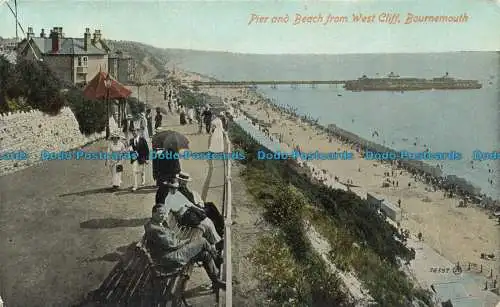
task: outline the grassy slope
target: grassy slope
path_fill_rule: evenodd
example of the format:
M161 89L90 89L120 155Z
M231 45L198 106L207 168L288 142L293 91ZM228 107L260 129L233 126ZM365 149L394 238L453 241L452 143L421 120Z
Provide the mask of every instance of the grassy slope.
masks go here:
M297 226L304 217L310 219L314 225L328 240L333 250L331 260L339 268L355 272L369 290L371 295L380 306L395 307L403 306L417 299L429 303L429 293L415 287L409 279L400 271L397 258L409 258L409 250L396 239L397 231L376 214L368 209L367 203L352 193L334 190L310 182L305 176L300 174L285 161L258 161L251 158L259 147L239 128L233 125L231 135L236 147L246 152L246 169L244 175L249 191L266 210L266 217L282 231L276 235L265 239L262 243L262 247L255 252L255 263L267 271L263 279L275 300L284 302L285 293L301 303L311 303L314 298L322 295L345 302L345 298L339 297L338 284L331 284L327 292L311 293L314 284L326 286L325 281L333 281L337 278L331 274L325 279L324 265L317 261L317 255L311 252L309 244L303 240L303 229ZM321 306L316 303L311 306Z

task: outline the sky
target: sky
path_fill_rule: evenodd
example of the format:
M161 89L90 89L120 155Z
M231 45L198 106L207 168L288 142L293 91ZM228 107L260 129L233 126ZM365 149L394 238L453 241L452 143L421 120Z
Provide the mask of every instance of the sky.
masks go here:
M66 37L83 37L85 28L100 29L104 38L136 41L163 48L171 48L265 54L300 53L311 53L315 54L437 52L456 51L500 51L500 0L416 0L386 1L374 0L314 1L273 0L255 1L191 1L145 0L141 1L97 0L18 0L18 17L25 31L30 25L37 36L43 27L47 33L53 26L62 26ZM15 20L5 1L14 6L14 0L0 0L0 37L15 37ZM408 13L418 16L458 16L464 14L468 15L468 21L459 23L406 23ZM362 23L353 21L353 14L374 15L375 23ZM381 20L383 13L399 14L400 24L390 24ZM296 23L297 14L304 16L318 16L315 23ZM262 22L249 24L252 14L269 18ZM348 18L337 18L337 23L327 23L329 15ZM285 15L289 17L286 23ZM25 36L19 31L21 37Z

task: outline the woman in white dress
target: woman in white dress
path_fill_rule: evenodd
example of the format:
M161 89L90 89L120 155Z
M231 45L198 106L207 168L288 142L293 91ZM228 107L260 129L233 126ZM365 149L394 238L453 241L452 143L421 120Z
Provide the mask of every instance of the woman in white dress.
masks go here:
M142 135L149 143L149 136L150 138L148 131L148 127L146 115L143 111L140 115L140 126L143 130L143 135Z
M187 117L189 124L192 124L194 120L194 108L190 107L189 107L187 111Z
M212 133L210 138L210 142L209 151L212 152L217 153L224 152L224 132L222 120L221 121L220 117L215 117L211 124Z
M108 158L105 163L106 166L109 166L112 177L112 185L113 189L117 189L120 187L122 180L123 165L121 157L127 152L125 145L120 139L120 135L115 132L111 134L110 139L107 150L108 154Z

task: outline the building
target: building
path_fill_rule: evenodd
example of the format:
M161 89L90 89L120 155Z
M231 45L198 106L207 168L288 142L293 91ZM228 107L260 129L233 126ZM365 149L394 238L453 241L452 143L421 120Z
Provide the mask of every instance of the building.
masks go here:
M10 39L6 39L0 38L0 56L4 58L11 63L14 64L16 63L16 54L15 50L17 45L17 40L14 38Z
M8 52L9 51L13 51L16 49L17 45L17 40L14 38L4 39L6 38L0 38L0 51Z
M54 27L47 38L44 29L42 29L39 37L35 37L32 27L29 26L27 36L18 46L18 56L33 59L38 59L46 63L53 72L62 80L77 85L83 85L90 80L100 71L104 71L108 72L108 56L110 49L102 39L102 35L100 30L95 30L93 37L89 28L86 28L81 38L73 38L65 37L62 27Z
M116 52L108 55L108 61L109 73L116 79L120 82L125 84L131 83L135 81L135 69L136 65L135 60L131 57L119 51Z

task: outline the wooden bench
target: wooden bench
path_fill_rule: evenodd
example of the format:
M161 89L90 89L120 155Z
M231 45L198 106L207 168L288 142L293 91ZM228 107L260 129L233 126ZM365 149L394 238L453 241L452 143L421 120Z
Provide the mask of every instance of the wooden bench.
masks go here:
M181 306L190 307L184 296L188 281L193 270L195 263L190 262L185 265L171 268L164 267L158 264L154 261L146 247L147 243L144 236L143 240L136 245L140 256L144 257L148 264L147 268L150 271L151 279L153 306L160 304L171 302L171 307L177 307ZM180 240L192 240L202 237L202 231L196 228L183 227L179 225L172 214L170 214L167 223L172 230L176 233L176 237Z
M166 268L159 265L154 261L146 247L145 237L141 241L131 246L123 258L113 269L108 276L97 290L90 293L86 300L94 306L140 306L149 307L153 306L190 307L184 296L188 281L196 263L189 263L184 266L180 266L176 268ZM178 239L183 240L194 240L202 236L202 231L197 228L182 227L177 224L173 215L169 215L167 223L174 231Z

